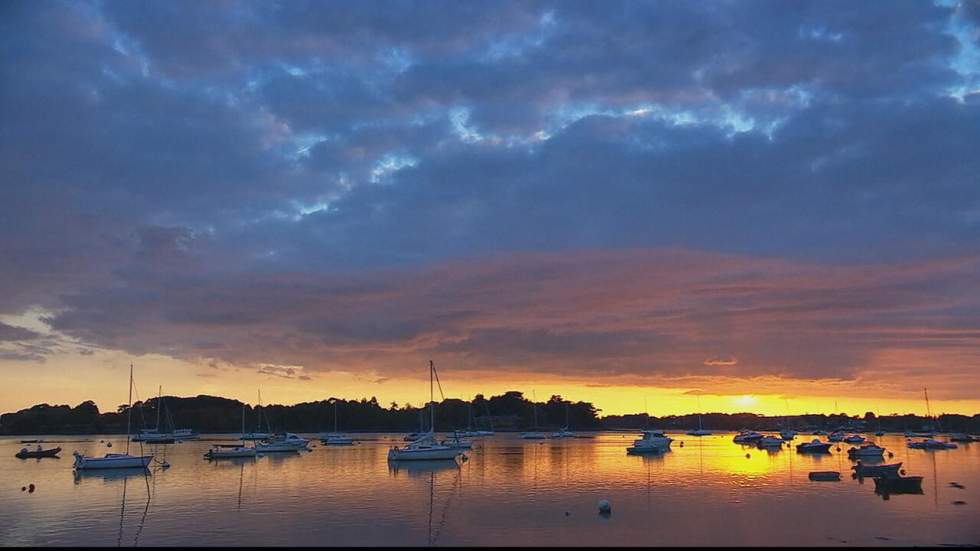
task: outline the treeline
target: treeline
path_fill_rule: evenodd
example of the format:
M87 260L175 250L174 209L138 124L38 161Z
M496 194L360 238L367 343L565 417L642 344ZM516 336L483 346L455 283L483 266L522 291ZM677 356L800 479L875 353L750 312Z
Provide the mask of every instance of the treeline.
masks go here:
M343 432L428 430L430 426L428 404L419 406L391 404L383 407L375 398L355 400L333 398L289 406L275 405L253 407L232 399L201 395L189 398L164 396L160 418L163 430L189 428L204 433L240 433L244 407L245 431L270 432L290 431L311 433L333 431L335 410L338 429ZM686 430L698 427L698 414L658 417L645 414L598 416L599 411L590 402L570 402L557 395L544 402L533 403L516 390L488 398L478 394L472 401L447 399L435 404L436 428L439 432L463 429L527 430L531 429L554 430L567 424L573 430L621 429L636 430L651 428ZM863 416L831 415L807 415L768 417L749 413L730 414L710 413L701 415L701 426L713 430L778 430L785 427L800 430L856 430L897 432L928 430L980 433L980 415L943 414L937 420L910 414L878 417L870 411ZM101 413L95 403L87 401L75 406L42 404L0 416L0 434L125 434L129 410L125 405L112 412ZM156 426L158 399L152 398L132 405L132 431Z
M189 428L204 433L240 433L244 408L245 430L249 432L324 432L333 430L336 411L338 430L347 432L368 431L409 431L428 430L431 424L428 404L417 407L392 403L386 407L379 404L376 398L353 400L335 398L286 406L272 405L253 407L232 399L202 395L191 398L163 396L160 414L162 429ZM471 402L449 398L435 404L435 426L438 431L465 429L525 430L533 428L536 415L538 429L556 429L568 423L574 430L602 429L596 408L589 402L570 402L557 395L535 405L516 390L488 398L478 394ZM0 416L0 434L125 434L129 409L121 405L116 412L101 413L93 402L87 401L75 407L43 404ZM159 399L152 398L134 404L132 408L132 431L156 427Z

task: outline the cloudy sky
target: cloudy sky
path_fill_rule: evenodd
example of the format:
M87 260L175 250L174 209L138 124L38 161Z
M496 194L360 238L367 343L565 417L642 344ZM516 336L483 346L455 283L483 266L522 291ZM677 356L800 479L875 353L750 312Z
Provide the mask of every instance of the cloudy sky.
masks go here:
M125 400L125 366L135 362L141 391L223 395L288 403L333 395L417 402L426 396L426 360L436 360L450 396L518 389L543 399L552 393L596 401L606 412L689 410L699 395L715 410L920 410L923 386L945 410L979 411L980 366L980 4L975 1L809 2L380 2L246 2L16 1L3 2L0 17L0 411L42 402L75 403L92 397L107 408Z

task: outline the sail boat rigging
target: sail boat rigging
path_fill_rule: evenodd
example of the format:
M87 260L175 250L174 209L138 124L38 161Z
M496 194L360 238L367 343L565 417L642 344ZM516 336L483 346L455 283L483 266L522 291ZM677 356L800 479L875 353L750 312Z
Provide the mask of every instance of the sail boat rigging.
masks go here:
M537 416L537 409L536 394L534 390L532 390L532 412L534 420L532 430L521 433L521 439L543 439L547 438L545 434L537 430L538 425Z
M702 411L700 401L700 395L696 395L698 406L698 428L687 432L688 435L697 436L704 436L711 435L712 432L703 428L702 421Z
M430 387L430 399L429 403L430 415L430 430L415 440L403 447L394 446L388 450L388 461L415 460L454 460L461 455L465 456L460 447L437 443L435 437L435 415L434 386L437 376L433 362L430 360L429 365Z
M131 429L132 407L133 373L133 367L131 363L129 378L129 394L127 412L126 452L122 454L107 453L102 457L91 457L82 455L77 451L72 452L75 459L74 468L77 470L102 469L133 468L140 468L145 469L152 460L154 455L145 455L135 456L129 454Z
M339 400L334 399L334 428L333 432L327 434L321 439L321 443L325 445L340 446L354 445L354 440L351 438L338 432L338 406Z

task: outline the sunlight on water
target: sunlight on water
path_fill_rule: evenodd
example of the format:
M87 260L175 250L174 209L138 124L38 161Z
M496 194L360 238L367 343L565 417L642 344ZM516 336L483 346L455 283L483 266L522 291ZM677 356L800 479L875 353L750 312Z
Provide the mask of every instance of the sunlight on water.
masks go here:
M401 441L401 435L370 434L353 447L316 447L312 452L213 462L201 459L209 444L205 439L152 449L173 466L143 473L96 472L73 476L71 452L103 453L100 437L45 437L63 448L62 459L18 460L12 456L21 448L20 437L0 439L0 539L4 545L369 545L815 545L980 544L980 444L962 444L959 449L935 452L907 449L903 436L891 435L878 439L910 475L923 475L923 495L876 495L873 480L853 481L845 444L828 456L803 456L788 447L772 452L734 444L730 433L699 438L675 434L674 450L661 456L627 456L624 450L636 436L631 433L599 433L587 438L534 441L507 434L477 440L468 461L388 465L387 447ZM841 482L811 482L807 475L816 469L841 471ZM608 518L596 514L599 499L609 499L613 512ZM110 437L117 452L126 446L122 438ZM35 493L20 489L35 483ZM812 438L801 435L793 444Z

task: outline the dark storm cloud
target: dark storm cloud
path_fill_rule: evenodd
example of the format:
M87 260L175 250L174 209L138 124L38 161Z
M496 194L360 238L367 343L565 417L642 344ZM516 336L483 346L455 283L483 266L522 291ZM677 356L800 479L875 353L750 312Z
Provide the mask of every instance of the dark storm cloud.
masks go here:
M278 367L395 366L394 354L443 352L480 366L587 374L586 358L608 374L701 373L723 369L739 375L853 376L900 340L927 350L970 356L978 324L969 263L950 274L938 265L976 253L980 237L980 103L977 99L977 11L974 3L734 2L512 2L486 7L475 3L398 1L378 3L270 2L7 2L0 23L0 315L44 307L52 327L91 345ZM667 278L686 299L679 302L630 285L627 266ZM638 255L606 265L590 254L556 272L550 255L584 250ZM777 284L769 278L798 271L855 277L839 287L812 282ZM650 267L643 256L666 248L708 251L677 256L670 271ZM619 291L580 305L591 272ZM548 286L576 307L540 317L539 302L551 304ZM3 354L35 360L46 353L20 344ZM511 309L508 317L486 298L487 292ZM880 284L890 265L903 277ZM713 278L698 272L716 265L724 268ZM873 275L871 286L855 276L864 270ZM914 275L909 262L929 267Z

